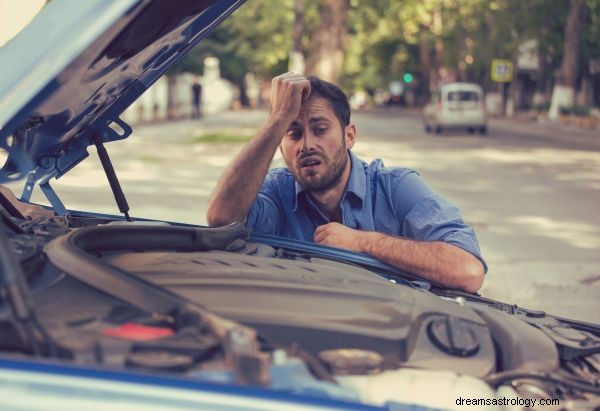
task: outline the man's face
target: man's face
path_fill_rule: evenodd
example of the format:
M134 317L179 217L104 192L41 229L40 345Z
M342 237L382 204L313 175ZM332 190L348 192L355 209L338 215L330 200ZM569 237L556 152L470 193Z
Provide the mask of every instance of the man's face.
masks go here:
M346 150L353 147L355 135L355 127L350 125L343 128L329 103L321 97L312 97L303 103L298 117L290 126L282 140L280 148L288 169L303 188L309 191L323 191L333 187L340 182L345 170L349 165L349 157Z

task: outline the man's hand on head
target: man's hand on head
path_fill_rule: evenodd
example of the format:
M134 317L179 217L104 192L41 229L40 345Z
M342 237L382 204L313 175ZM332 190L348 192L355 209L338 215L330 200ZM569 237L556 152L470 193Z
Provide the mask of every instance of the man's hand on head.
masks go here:
M238 154L222 175L210 198L206 218L210 226L220 226L228 224L234 221L241 221L246 218L268 171L269 166L282 139L292 122L298 118L302 102L310 97L311 85L309 79L294 73L285 73L273 79L271 93L272 111L270 117L257 134Z
M366 232L353 229L336 222L333 222L317 227L314 234L314 241L319 244L327 245L347 249L358 252L363 252L362 242L365 236Z
M272 108L271 117L282 119L290 123L294 121L299 115L302 102L309 98L311 91L310 81L305 77L296 73L288 72L273 78L271 90L271 100Z

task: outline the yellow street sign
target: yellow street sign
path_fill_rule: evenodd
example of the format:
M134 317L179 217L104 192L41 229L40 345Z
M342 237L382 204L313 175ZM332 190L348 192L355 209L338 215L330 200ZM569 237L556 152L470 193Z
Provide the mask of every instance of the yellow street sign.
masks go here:
M505 59L493 59L491 65L491 77L492 81L497 82L511 82L513 73L513 65L511 60Z

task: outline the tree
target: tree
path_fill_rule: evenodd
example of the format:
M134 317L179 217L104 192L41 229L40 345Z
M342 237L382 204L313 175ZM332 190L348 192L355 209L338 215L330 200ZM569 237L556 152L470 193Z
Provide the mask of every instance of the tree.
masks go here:
M316 75L327 81L333 82L337 82L343 66L346 42L348 15L350 4L349 0L325 0L319 24L315 31L312 34L312 46L309 51L306 70L308 74Z
M417 95L417 103L422 104L428 100L430 90L437 89L442 73L446 81L463 80L482 84L487 91L496 91L497 85L489 78L492 58L506 58L516 62L521 44L533 40L539 49L540 69L536 72L516 72L511 95L516 100L516 83L525 78L538 83L537 103L550 95L554 74L561 66L575 60L575 68L568 72L561 68L559 83L578 81L583 75L597 81L589 71L588 61L600 55L600 2L595 0L491 0L255 0L240 8L181 62L181 69L201 73L203 59L209 55L220 58L222 75L242 88L246 72L253 72L260 78L269 78L288 70L292 56L306 54L306 74L315 74L339 84L350 93L360 89L372 92L378 88L387 89L390 81L401 80L406 71L414 74L413 90ZM567 28L567 16L574 3L585 4L586 13L581 13L579 52L573 54L573 47L565 47L566 34L574 31Z
M569 14L565 30L563 51L564 49L563 60L553 91L549 116L552 119L556 119L559 114L559 108L562 106L572 106L574 102L579 53L579 48L581 36L583 11L585 6L582 0L570 0Z
M305 4L304 0L295 0L294 5L294 20L292 32L293 34L293 48L289 56L289 62L288 67L289 71L295 72L299 74L304 74L305 70L305 63L304 48L302 40L304 33L304 12Z

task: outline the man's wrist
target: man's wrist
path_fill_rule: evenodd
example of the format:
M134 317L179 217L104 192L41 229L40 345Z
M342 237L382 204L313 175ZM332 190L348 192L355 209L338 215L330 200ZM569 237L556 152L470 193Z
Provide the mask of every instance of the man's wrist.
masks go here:
M281 128L285 132L294 119L289 114L285 113L271 113L267 121L268 128Z
M381 234L373 231L359 231L358 245L359 251L364 253L371 254L373 249L376 242L380 240L382 236Z
M263 125L261 130L258 134L259 139L263 140L265 139L279 145L291 122L292 121L288 122L284 117L273 115L271 115Z

